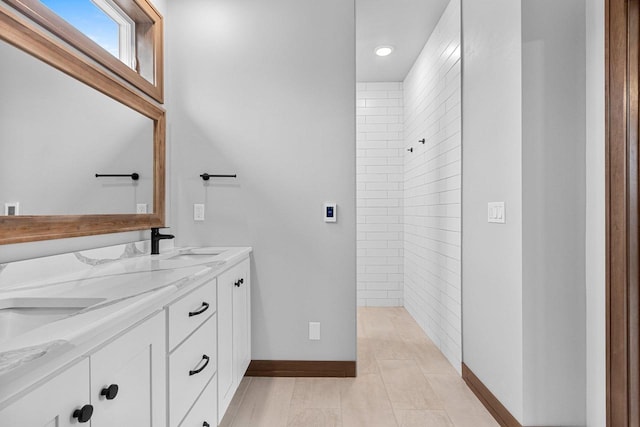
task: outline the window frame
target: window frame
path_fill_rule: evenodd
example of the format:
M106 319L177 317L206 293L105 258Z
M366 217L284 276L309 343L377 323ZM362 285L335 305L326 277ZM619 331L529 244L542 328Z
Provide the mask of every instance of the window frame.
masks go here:
M103 12L118 25L119 59L124 63L134 70L136 69L136 56L135 21L130 17L114 2L110 0L90 0L93 4Z
M5 0L3 1L51 33L93 60L131 85L160 103L164 103L163 36L163 18L160 14L148 0L98 0L95 4L104 11L100 4L111 3L116 6L115 13L119 15L118 9L134 23L133 31L132 60L131 65L123 62L62 18L38 0ZM144 50L145 56L151 57L150 64L145 64L146 69L141 72L141 50ZM143 74L152 76L151 81L146 79ZM113 19L113 15L105 11L107 15Z

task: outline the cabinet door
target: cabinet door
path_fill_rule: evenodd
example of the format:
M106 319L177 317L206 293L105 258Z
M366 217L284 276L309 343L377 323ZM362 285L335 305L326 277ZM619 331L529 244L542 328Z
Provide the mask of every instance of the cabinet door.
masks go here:
M218 424L217 417L217 384L216 377L214 376L204 390L179 427L205 427L207 426L214 427Z
M251 360L251 332L250 287L250 267L249 260L245 260L239 265L238 274L241 279L239 286L234 286L233 301L233 341L234 349L233 353L234 365L234 390L236 389L243 377L248 367Z
M91 401L95 409L91 427L112 427L116 426L127 427L166 427L166 401L165 397L166 373L164 316L160 313L131 330L91 355ZM117 386L117 394L115 390L113 386Z
M219 421L221 420L233 396L234 391L233 388L234 377L233 364L233 300L234 284L239 279L236 266L228 271L223 273L218 278L217 295L218 331L218 412Z
M83 425L90 426L89 422L79 423L77 419L73 417L74 412L89 404L89 359L84 359L12 404L0 411L0 426L15 427L62 427Z

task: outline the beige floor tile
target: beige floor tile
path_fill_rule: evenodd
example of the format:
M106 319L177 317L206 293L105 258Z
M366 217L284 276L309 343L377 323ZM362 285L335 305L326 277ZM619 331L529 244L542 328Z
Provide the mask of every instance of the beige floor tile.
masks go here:
M365 336L369 338L392 338L397 337L397 335L390 316L388 314L388 309L375 307L373 308L365 308L361 317L362 328L364 329Z
M399 427L454 427L446 412L441 410L440 411L420 410L394 410Z
M498 427L499 425L492 416L468 387L462 378L456 376L446 375L430 375L426 377L443 401L448 415L455 427Z
M398 316L391 319L392 324L394 327L397 336L408 342L428 343L432 343L417 323L412 319L407 312L407 316Z
M244 377L240 383L236 392L227 410L223 419L219 425L219 427L228 427L232 426L233 422L240 407L249 385L252 379L251 377Z
M488 412L463 412L456 411L452 412L447 412L455 427L501 427Z
M357 310L357 337L360 338L365 338L366 336L366 331L364 327L364 321L363 319L364 315L363 315L361 310Z
M342 427L341 414L340 409L314 408L291 408L287 425L287 427Z
M379 360L378 362L385 387L392 405L394 409L424 409L435 410L444 408L441 400L431 386L414 360Z
M376 374L364 374L356 378L346 379L341 388L341 408L348 408L375 409L381 408L386 409L391 409L391 405L383 382L381 376ZM343 422L348 425L346 422L343 418Z
M392 338L376 339L373 342L374 352L376 360L401 360L414 359L417 357L410 344L407 343L398 337L390 337Z
M397 427L397 423L392 409L388 408L342 408L342 419L344 427Z
M378 374L379 371L375 356L375 343L373 339L367 338L358 338L358 348L357 371L358 375L369 374Z
M236 427L286 427L288 419L290 405L295 383L295 378L263 378L255 377L251 381L231 426Z
M415 356L415 359L425 375L429 375L433 374L440 375L452 375L459 378L459 374L454 368L449 361L434 344L425 342L421 343L417 342L413 342L407 344Z
M467 386L445 357L402 307L388 308L358 308L358 378L244 378L221 425L225 427L392 427L498 427L496 422Z
M468 387L461 377L450 375L427 375L426 377L433 389L440 397L444 403L446 410L468 411L477 411L486 410L482 404Z
M340 390L341 384L344 380L333 378L296 378L291 403L291 407L298 408L340 408Z

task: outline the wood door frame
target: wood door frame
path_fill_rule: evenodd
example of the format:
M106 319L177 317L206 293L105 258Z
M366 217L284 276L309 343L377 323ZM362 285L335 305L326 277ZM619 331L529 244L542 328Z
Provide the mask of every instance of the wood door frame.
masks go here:
M640 276L639 265L640 243L639 228L638 157L639 147L638 132L639 128L638 99L640 32L640 0L605 0L606 114L606 237L607 271L606 296L607 374L606 385L607 427L640 427L640 375L639 280Z

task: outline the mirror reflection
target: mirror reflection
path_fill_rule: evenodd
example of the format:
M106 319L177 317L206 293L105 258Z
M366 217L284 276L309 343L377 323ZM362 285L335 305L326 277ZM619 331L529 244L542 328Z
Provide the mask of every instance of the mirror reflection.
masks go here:
M5 42L0 41L0 170L0 215L11 213L22 215L63 215L151 213L153 208L153 140L154 124L152 120ZM129 177L108 177L96 178L95 174L133 174L139 174L139 180L133 180Z

